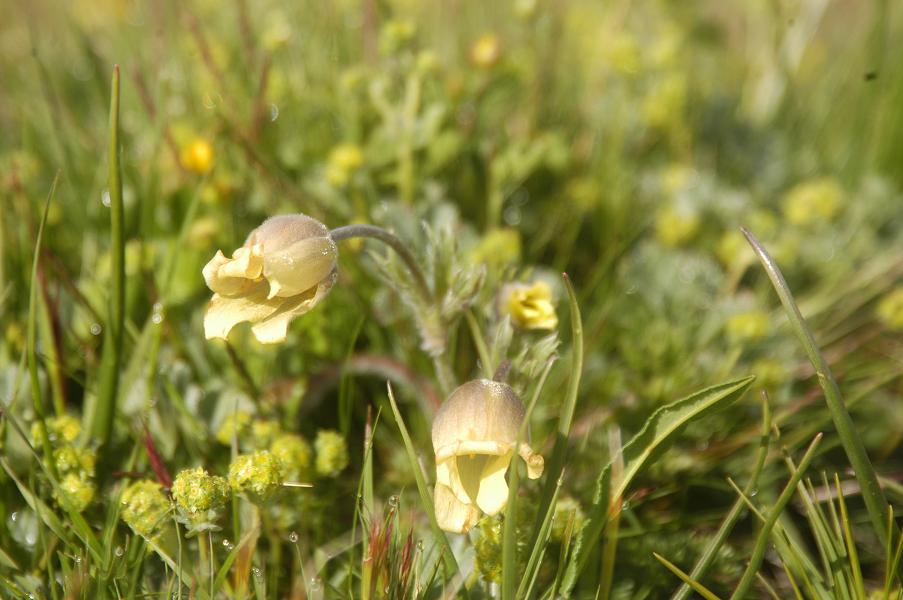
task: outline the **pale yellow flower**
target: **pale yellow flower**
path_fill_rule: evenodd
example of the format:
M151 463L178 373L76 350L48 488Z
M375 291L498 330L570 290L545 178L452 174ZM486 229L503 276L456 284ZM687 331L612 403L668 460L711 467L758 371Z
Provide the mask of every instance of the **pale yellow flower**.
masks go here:
M227 258L220 250L202 270L208 286L214 293L204 319L206 339L225 338L236 324L246 321L253 323L252 332L260 343L277 343L285 340L288 325L293 318L309 311L328 293L336 278L337 248L324 224L303 214L272 217L250 233L244 245Z
M510 284L503 286L499 298L499 308L501 313L509 316L514 324L525 329L541 329L552 330L557 327L558 321L551 288L546 282L540 280L530 284Z
M193 140L181 150L180 160L184 169L200 174L204 174L208 172L212 169L214 161L214 149L208 140L198 138Z
M469 382L457 388L440 408L433 422L432 436L437 472L434 498L436 517L441 529L464 534L479 520L481 512L492 516L499 513L507 504L508 490L505 476L515 451L525 460L529 477L534 480L542 475L544 459L523 442L518 448L518 433L525 415L524 408L520 400L510 387L502 383L482 379Z

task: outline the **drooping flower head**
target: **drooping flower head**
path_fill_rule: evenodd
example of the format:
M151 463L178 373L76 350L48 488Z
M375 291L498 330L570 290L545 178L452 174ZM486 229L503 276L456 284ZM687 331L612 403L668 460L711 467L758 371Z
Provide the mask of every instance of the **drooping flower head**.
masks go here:
M336 278L337 248L325 225L303 214L271 217L251 232L244 244L228 258L220 250L202 270L208 286L214 293L205 316L204 324L206 338L225 338L236 324L246 321L253 323L252 332L260 343L277 343L285 340L288 325L294 317L309 311L328 293Z
M481 512L492 516L501 511L507 503L508 489L505 477L509 465L516 451L526 461L529 478L535 479L542 475L544 463L542 456L533 452L527 444L518 445L518 434L525 415L523 404L511 388L503 383L481 379L463 384L452 393L436 414L432 429L432 438L437 468L437 478L434 497L436 515L440 526L447 531L465 533L478 521Z

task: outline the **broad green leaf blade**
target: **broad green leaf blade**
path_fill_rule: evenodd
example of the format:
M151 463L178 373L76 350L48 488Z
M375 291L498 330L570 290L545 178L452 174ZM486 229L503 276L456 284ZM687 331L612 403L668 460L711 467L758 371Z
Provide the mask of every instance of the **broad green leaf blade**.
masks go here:
M714 386L660 408L651 415L639 433L624 446L623 452L624 472L621 480L610 486L612 462L603 468L597 479L596 489L587 521L576 540L575 546L561 591L565 596L571 591L578 577L586 565L590 553L598 541L608 519L609 507L609 498L621 498L640 471L664 452L688 424L710 413L723 408L740 398L749 388L755 377L749 376L744 378ZM610 487L610 494L604 492Z

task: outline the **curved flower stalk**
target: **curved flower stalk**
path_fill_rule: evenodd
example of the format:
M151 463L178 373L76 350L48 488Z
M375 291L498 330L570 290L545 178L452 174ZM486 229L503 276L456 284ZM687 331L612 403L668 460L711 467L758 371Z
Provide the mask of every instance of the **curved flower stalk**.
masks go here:
M207 286L214 292L204 320L206 338L225 338L234 326L245 321L251 322L253 335L262 343L277 343L285 340L288 325L294 317L308 312L325 297L335 282L338 253L334 240L325 225L304 214L273 216L250 233L245 243L228 258L220 250L202 270Z
M494 516L504 508L508 498L508 488L505 476L515 451L526 461L528 476L532 479L540 478L545 461L526 444L518 444L518 433L525 414L523 403L507 384L483 379L467 382L456 389L439 410L433 422L432 438L437 468L437 478L434 497L436 517L440 527L449 532L466 533L479 520L481 513Z

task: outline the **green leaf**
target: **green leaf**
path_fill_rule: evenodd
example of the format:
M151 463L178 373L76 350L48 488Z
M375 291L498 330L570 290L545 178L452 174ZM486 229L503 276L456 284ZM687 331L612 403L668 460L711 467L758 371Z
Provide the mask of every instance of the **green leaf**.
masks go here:
M723 408L740 398L748 389L755 377L749 376L744 378L714 386L660 408L651 415L639 433L624 446L623 452L624 472L621 480L610 486L612 461L602 469L597 479L593 503L589 510L589 517L578 537L562 587L562 595L567 596L586 564L589 556L607 522L609 513L609 498L622 498L633 480L645 466L651 463L667 449L681 431L690 423L712 412ZM610 488L611 494L604 493Z

